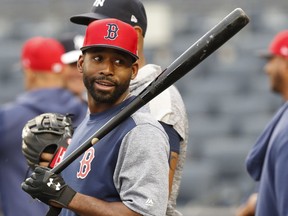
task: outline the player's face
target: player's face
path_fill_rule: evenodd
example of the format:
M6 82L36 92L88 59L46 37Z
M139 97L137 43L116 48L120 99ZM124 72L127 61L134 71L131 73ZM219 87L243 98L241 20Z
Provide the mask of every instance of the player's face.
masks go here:
M287 87L285 86L288 80L287 67L287 60L284 59L284 58L277 56L271 57L273 58L268 59L267 63L264 68L265 71L269 77L270 81L270 86L271 90L277 93L283 93Z
M135 78L138 69L138 65L132 63L132 58L128 55L118 52L112 49L104 48L90 49L81 57L79 61L80 69L83 73L83 82L87 89L88 93L93 99L95 103L114 104L120 103L128 95L129 89L130 80Z

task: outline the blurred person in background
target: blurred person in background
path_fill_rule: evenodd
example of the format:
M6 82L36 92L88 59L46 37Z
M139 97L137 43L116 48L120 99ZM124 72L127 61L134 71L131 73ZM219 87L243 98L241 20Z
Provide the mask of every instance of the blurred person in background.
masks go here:
M288 215L288 210L287 206L288 200L288 189L287 185L288 173L287 167L288 161L288 99L288 30L285 30L278 33L270 43L268 52L262 53L262 55L267 61L264 69L270 80L270 89L283 98L284 103L267 126L266 127L249 153L246 160L246 164L248 172L253 179L259 184L258 186L257 193L253 193L245 205L241 206L238 211L237 216L281 216Z
M83 83L83 77L82 73L79 72L77 68L77 62L80 55L82 54L80 48L83 44L84 37L85 36L72 33L68 33L63 35L59 38L59 40L64 47L65 48L65 52L61 57L61 61L62 61L64 65L64 69L63 74L65 83L65 87L71 91L82 100L87 101L86 94L86 89Z
M181 96L175 86L172 86L148 103L151 114L161 123L169 137L170 149L171 152L170 157L169 188L170 194L166 215L183 215L176 210L176 200L178 196L182 173L183 168L186 156L186 152L188 139L188 122L186 110ZM102 1L96 0L93 5L90 12L73 16L70 19L72 23L83 25L87 25L94 20L97 20L105 18L116 18L133 26L138 35L138 52L139 60L137 61L139 65L139 71L137 76L130 84L130 90L133 95L137 95L157 77L162 71L160 66L153 64L146 64L146 60L144 54L144 40L147 28L147 21L146 12L143 4L138 0L108 0Z
M0 197L2 209L5 216L27 215L45 215L48 207L33 199L21 189L21 184L25 178L28 170L28 166L24 157L21 151L22 139L21 134L23 128L27 121L40 114L48 112L53 112L65 114L69 113L74 115L74 126L77 126L85 116L87 111L87 106L83 106L83 102L64 87L63 72L63 64L61 61L61 57L64 52L64 48L59 41L51 38L36 36L29 39L23 44L21 56L21 62L24 75L24 81L25 91L16 98L15 101L0 106Z
M88 112L87 97L87 92L85 87L83 83L83 75L78 71L77 66L77 62L79 57L82 53L79 47L82 47L84 39L84 36L73 33L66 33L60 36L59 39L60 43L64 46L65 52L61 55L61 60L63 64L63 70L62 74L64 83L64 87L71 91L74 95L78 97L84 102L83 106L87 107ZM24 155L29 162L31 163L31 158L35 159L34 153L38 153L40 156L40 163L36 165L44 166L48 166L52 161L56 153L55 149L50 148L46 147L42 153L42 148L36 148L32 147L33 149L26 151ZM25 144L25 148L31 148L31 144L29 145ZM32 144L34 145L39 144L37 142ZM31 167L33 167L37 164L35 164ZM43 146L43 143L40 145Z

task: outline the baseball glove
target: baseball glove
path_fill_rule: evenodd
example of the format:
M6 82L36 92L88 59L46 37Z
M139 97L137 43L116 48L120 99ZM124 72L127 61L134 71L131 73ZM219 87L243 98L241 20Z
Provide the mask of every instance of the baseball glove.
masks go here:
M58 164L61 160L67 148L74 131L72 124L71 115L64 115L56 113L44 113L28 121L24 127L22 131L22 151L26 159L29 166L33 169L39 164L41 157L42 152L53 153L53 158L49 164L49 168L52 168Z

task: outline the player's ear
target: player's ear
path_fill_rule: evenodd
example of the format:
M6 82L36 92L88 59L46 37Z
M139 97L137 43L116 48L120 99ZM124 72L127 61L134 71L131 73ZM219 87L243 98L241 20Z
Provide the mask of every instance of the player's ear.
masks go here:
M133 62L132 69L131 67L132 73L131 80L135 79L135 77L136 77L138 73L139 65L136 61L134 64Z
M139 39L139 36L142 36L143 31L141 27L139 26L134 26L134 28L136 31Z
M77 62L77 68L80 73L83 73L83 69L84 55L80 55Z

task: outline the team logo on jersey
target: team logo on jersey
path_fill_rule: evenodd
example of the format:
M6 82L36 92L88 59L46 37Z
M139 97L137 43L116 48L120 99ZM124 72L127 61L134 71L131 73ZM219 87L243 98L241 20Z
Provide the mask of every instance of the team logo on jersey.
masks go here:
M97 7L101 6L99 7L103 7L105 0L95 0L95 1L93 5L93 6Z
M79 172L78 170L77 174L77 178L83 179L87 177L87 176L91 170L91 164L95 156L95 149L92 147L85 152L83 157L81 161L80 162Z
M107 31L107 35L103 38L110 40L115 40L118 36L119 27L115 24L111 23L106 25L108 26L108 27Z

